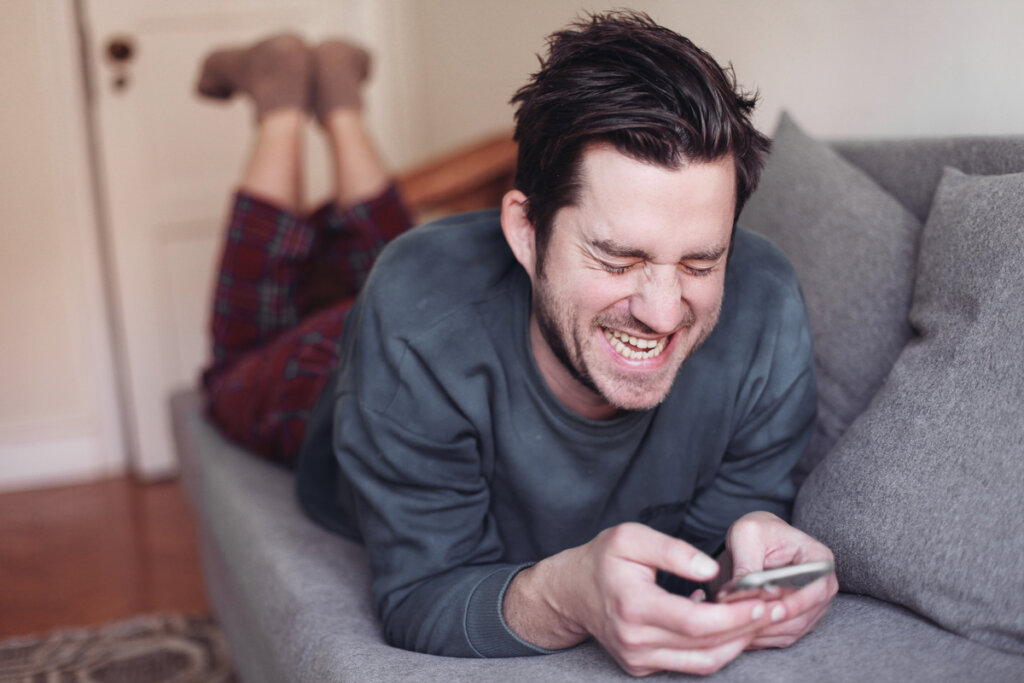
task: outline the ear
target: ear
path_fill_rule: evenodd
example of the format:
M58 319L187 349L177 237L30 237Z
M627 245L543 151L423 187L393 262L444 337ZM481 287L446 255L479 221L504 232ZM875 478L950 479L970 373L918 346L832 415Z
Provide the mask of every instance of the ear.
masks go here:
M532 281L535 275L536 251L535 231L526 214L527 197L520 190L511 190L503 196L501 215L501 223L504 236L516 259L525 269Z

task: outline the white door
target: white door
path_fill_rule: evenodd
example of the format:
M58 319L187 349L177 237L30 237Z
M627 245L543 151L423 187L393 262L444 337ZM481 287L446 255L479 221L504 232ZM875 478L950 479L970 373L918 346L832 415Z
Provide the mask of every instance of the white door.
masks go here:
M129 428L129 445L135 472L149 479L176 471L167 401L174 389L193 385L207 357L207 318L221 230L248 149L252 115L246 102L210 103L193 94L200 58L215 46L247 43L272 32L293 29L312 41L328 35L356 36L380 58L386 56L397 4L368 0L176 0L84 0L80 3L104 211L104 234L114 286L114 326ZM402 146L396 91L378 82L369 95L381 106L372 127L393 147ZM327 188L325 156L314 147L319 140L310 134L310 188Z

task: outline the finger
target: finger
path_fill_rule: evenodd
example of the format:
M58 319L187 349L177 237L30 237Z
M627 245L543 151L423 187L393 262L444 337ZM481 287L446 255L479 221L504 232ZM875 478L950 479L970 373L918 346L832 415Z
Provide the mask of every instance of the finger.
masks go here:
M777 518L765 512L759 512L746 515L737 521L731 526L727 535L727 546L731 554L733 566L733 576L740 576L755 571L759 571L765 568L765 559L768 549L767 537Z
M768 647L788 647L813 631L828 610L829 603L827 602L793 618L768 626L759 631L751 645L752 650Z
M751 638L747 636L738 638L709 649L675 649L665 648L654 651L651 655L650 660L653 670L660 671L669 671L703 675L712 674L719 670L734 659L748 647Z
M779 601L785 611L785 619L790 620L810 612L815 612L823 606L827 606L835 595L838 589L838 584L834 574L814 582L801 589L787 594Z
M811 613L805 614L798 618L772 625L758 632L748 649L759 649L788 647L815 628L828 611L829 605L825 605Z
M622 524L608 531L608 541L611 552L623 558L651 567L659 569L696 581L706 581L716 576L719 571L718 563L713 559L684 541L660 532L641 524Z
M789 635L780 635L771 637L758 636L747 647L748 650L776 649L781 649L789 647L799 639Z
M799 590L779 591L780 595L776 598L764 597L768 601L768 608L772 623L789 623L809 613L816 613L823 607L827 607L837 591L838 585L833 576L822 578Z
M793 618L770 624L758 632L758 636L767 638L793 636L800 637L810 630L827 612L828 606L824 605L812 611L804 613Z
M748 626L728 632L711 633L695 636L668 630L658 626L644 624L636 625L621 625L602 634L600 639L606 648L628 652L632 651L657 649L686 650L711 649L740 638L748 640L759 637L766 625L763 621L750 622Z
M622 615L626 621L637 624L648 624L693 640L698 639L705 645L718 644L750 630L756 630L770 624L770 615L763 600L744 600L726 604L710 603L696 603L686 598L660 591L655 594L645 592L637 596L628 607L628 612Z

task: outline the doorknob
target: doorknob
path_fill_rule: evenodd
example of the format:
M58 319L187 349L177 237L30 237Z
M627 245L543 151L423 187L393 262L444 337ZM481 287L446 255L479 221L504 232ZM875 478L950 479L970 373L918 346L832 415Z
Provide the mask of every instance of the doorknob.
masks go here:
M116 90L122 90L126 88L129 82L129 66L137 51L133 39L129 36L122 35L115 36L108 40L105 50L105 57L113 72L112 86Z

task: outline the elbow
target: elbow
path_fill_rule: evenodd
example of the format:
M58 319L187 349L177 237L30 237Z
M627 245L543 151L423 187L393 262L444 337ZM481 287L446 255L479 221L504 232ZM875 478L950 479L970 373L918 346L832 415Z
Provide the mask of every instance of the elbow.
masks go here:
M447 623L451 620L450 615L440 614L421 605L406 605L386 611L381 610L381 624L383 638L388 645L401 649L431 655L476 658L480 655L470 646L460 620L458 624Z

